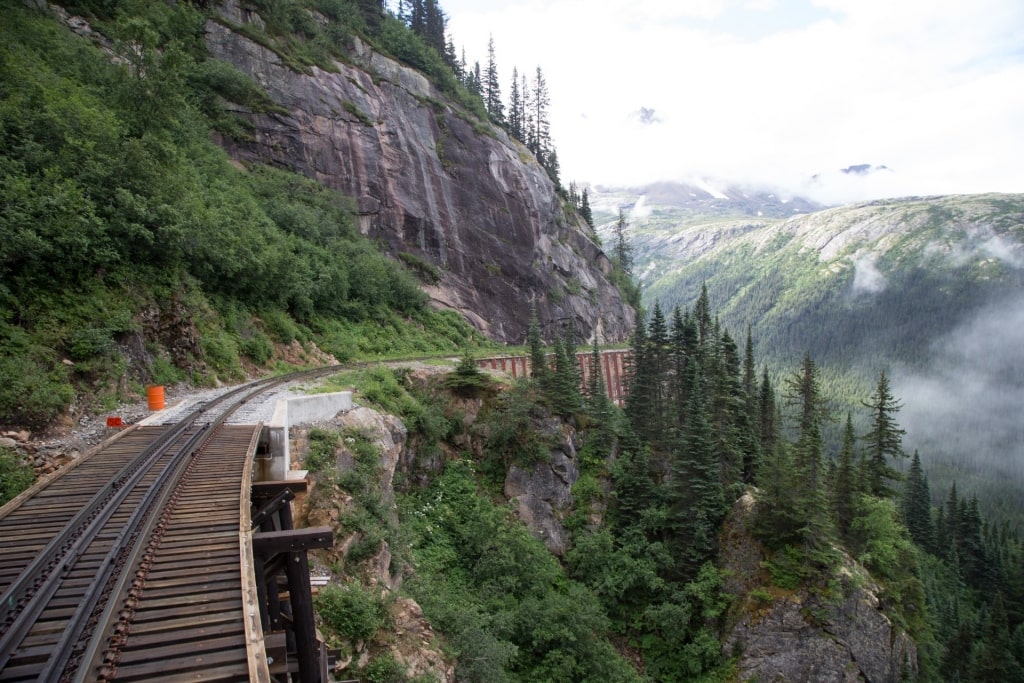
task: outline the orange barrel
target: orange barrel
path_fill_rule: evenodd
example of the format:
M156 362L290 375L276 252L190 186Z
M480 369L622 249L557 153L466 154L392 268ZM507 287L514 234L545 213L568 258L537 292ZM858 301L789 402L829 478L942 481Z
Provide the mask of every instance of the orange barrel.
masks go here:
M165 409L165 403L164 386L149 386L147 389L147 396L148 408L155 411Z

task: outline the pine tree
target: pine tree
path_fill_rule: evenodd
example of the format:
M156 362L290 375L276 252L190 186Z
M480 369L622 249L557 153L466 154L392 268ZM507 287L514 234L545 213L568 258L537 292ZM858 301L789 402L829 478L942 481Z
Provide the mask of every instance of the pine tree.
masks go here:
M758 401L758 414L760 419L759 428L759 453L766 454L773 452L779 438L779 424L775 393L768 373L767 366L763 366Z
M642 318L638 316L635 324L628 366L625 369L627 389L624 410L631 426L639 439L646 444L650 443L652 432L651 428L654 414L652 385L656 380L656 374L651 365L646 327Z
M589 372L586 389L586 401L587 409L592 418L601 425L610 422L613 408L607 392L607 388L602 371L602 357L596 334L589 360Z
M797 496L801 517L805 520L804 543L818 547L827 540L829 527L828 520L828 508L824 491L822 462L824 447L822 432L822 425L827 416L820 390L817 366L809 354L805 354L800 370L787 380L787 399L790 405L796 407L799 435L794 447L794 468L797 478Z
M588 188L583 188L580 203L580 212L589 227L594 228L592 210L589 201L588 192Z
M524 109L522 96L519 83L518 81L519 77L517 69L513 67L508 106L507 126L510 136L520 141L524 141Z
M546 385L548 372L546 353L540 331L535 304L532 305L527 341L529 349L530 365L530 377L541 386Z
M745 428L745 401L742 395L740 372L740 360L737 346L728 331L722 331L715 345L716 353L712 354L714 361L710 369L711 395L711 417L715 435L715 450L719 461L721 481L725 487L741 482L743 473L744 448L749 449L752 444L740 442L748 435L741 435L741 422Z
M498 70L495 57L493 34L489 37L488 48L488 57L483 88L484 102L489 115L495 121L500 124L504 122L504 107L501 98Z
M533 153L542 167L547 168L548 160L551 150L550 123L549 118L550 94L541 67L537 66L530 102L529 123L527 146Z
M356 5L366 24L367 28L373 35L379 31L384 9L383 4L381 0L356 0Z
M666 370L669 366L670 347L667 325L660 304L657 300L653 307L647 335L647 355L645 360L648 366L648 389L650 393L650 419L649 432L652 437L652 445L663 446L668 435L668 415L666 389L663 379L667 376Z
M633 275L633 252L632 247L626 238L625 233L627 225L624 212L620 207L618 218L614 230L615 242L613 246L613 252L612 256L614 265L625 274L631 278Z
M798 493L798 476L795 469L792 447L784 441L778 441L771 451L763 451L761 466L758 471L757 478L760 493L758 497L754 527L755 534L770 547L777 549L785 545L799 542L802 538L801 532L805 523Z
M672 419L676 425L685 424L687 407L691 389L690 383L691 375L687 370L689 363L697 360L696 328L688 311L684 316L677 305L673 311L671 334L671 361L668 399L670 404Z
M760 417L754 348L751 329L748 324L743 364L743 375L742 388L744 403L742 420L740 426L741 433L740 437L743 454L743 482L749 484L755 482L757 461L760 453L760 442L758 433L760 422Z
M479 97L482 97L481 69L479 61L475 61L472 68L467 73L466 88L470 93Z
M876 391L870 402L863 403L872 411L871 431L863 437L867 461L868 489L871 494L880 497L887 497L893 494L888 481L901 479L901 475L887 463L890 458L906 457L906 453L902 450L902 437L905 432L896 423L893 415L903 407L892 395L886 373L881 371Z
M578 412L582 406L579 371L575 350L575 343L572 337L571 331L567 331L565 336L561 338L556 338L554 346L554 357L555 365L549 388L550 398L556 412L561 415L568 416Z
M726 510L724 493L719 473L718 459L714 451L714 433L705 400L706 390L701 369L695 364L691 367L694 377L694 390L687 410L688 420L684 427L681 447L674 453L671 461L672 475L672 499L670 507L670 526L674 531L674 546L682 577L691 579L702 564L713 557L717 547L716 530Z
M903 519L913 541L922 548L931 551L935 549L935 532L931 512L931 497L928 482L922 469L919 455L915 450L903 489L902 506Z
M838 530L844 540L848 538L855 511L856 502L861 494L855 450L855 436L851 413L848 413L833 486L833 502Z

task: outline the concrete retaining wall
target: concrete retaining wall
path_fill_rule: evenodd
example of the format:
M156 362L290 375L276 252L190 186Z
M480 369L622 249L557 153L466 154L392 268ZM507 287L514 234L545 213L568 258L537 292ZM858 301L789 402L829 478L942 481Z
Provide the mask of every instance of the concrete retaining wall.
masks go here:
M266 445L262 456L270 461L258 468L260 480L282 481L292 477L290 463L289 428L294 425L330 419L339 413L353 409L352 392L346 391L281 399L277 401L273 417L263 428L261 439Z

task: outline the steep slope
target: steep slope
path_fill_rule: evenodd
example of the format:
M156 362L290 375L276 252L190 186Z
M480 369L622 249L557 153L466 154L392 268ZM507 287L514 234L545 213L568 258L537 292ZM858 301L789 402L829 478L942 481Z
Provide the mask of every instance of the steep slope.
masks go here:
M353 37L347 63L336 63L336 73L315 68L302 73L287 66L279 54L245 36L245 26L262 22L256 12L228 2L219 8L221 20L206 22L207 43L211 53L251 76L287 114L237 111L250 127L251 137L221 141L238 160L267 162L293 169L358 199L361 232L409 260L432 263L437 281L426 289L436 305L458 310L487 335L503 342L523 342L533 302L546 335L572 324L578 336L588 338L601 325L601 340L624 340L632 326L632 313L606 278L612 267L585 224L563 206L550 179L525 148L508 138L504 132L455 106L421 74L377 53Z

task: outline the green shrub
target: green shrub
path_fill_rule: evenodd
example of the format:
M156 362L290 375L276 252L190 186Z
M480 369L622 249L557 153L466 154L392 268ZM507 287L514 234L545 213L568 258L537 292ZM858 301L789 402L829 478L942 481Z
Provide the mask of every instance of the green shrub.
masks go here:
M0 505L4 504L32 485L34 481L34 474L32 468L22 462L16 453L9 449L0 449Z
M361 672L362 679L369 683L406 683L408 680L405 673L405 669L389 652L373 659Z
M326 467L332 464L335 458L335 451L339 442L339 436L335 433L319 428L314 428L310 432L308 437L309 441L308 448L304 461L305 468L311 472L320 472Z
M342 638L353 642L370 640L378 630L385 626L387 613L383 601L370 590L353 581L342 585L328 585L322 588L314 600L316 610L326 625Z
M264 365L269 361L273 354L274 347L271 341L266 335L259 332L254 332L247 338L243 338L240 345L240 351L251 360L258 365Z

